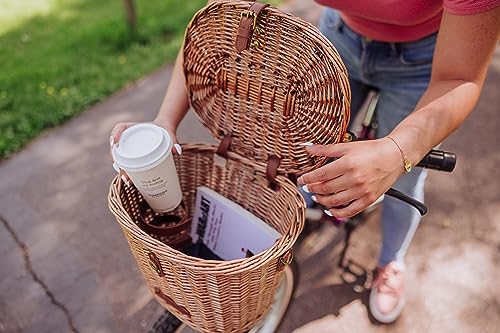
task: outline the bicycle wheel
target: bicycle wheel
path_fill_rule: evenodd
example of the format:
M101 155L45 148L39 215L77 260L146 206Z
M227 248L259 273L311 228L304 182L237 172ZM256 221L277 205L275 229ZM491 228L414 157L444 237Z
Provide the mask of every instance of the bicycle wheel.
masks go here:
M274 300L269 311L261 321L253 328L248 333L274 333L279 327L288 309L289 304L294 294L296 283L298 283L298 271L294 261L292 264L286 267L283 273L282 279L275 295Z
M274 333L278 329L287 310L294 293L296 284L298 281L298 271L294 262L286 267L283 273L282 279L275 295L270 309L263 319L257 323L255 327L251 329L248 333ZM173 332L177 333L197 333L183 323L178 329ZM156 331L153 333L160 333L163 331Z
M171 313L167 309L165 311L155 323L154 322L152 329L148 333L176 333L180 332L181 328L183 325L181 321Z

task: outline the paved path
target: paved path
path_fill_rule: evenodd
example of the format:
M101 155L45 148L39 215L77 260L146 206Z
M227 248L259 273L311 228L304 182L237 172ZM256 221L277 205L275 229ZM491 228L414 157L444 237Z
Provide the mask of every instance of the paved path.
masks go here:
M146 332L162 310L148 293L120 229L107 209L107 189L114 172L108 157L108 133L114 123L122 120L149 121L158 109L170 76L170 67L165 67L123 90L60 127L47 132L10 159L0 164L0 332ZM497 167L500 163L499 136L496 131L500 126L499 110L500 52L496 52L478 108L464 126L445 143L445 148L458 152L460 162L454 175L431 174L427 189L430 212L418 232L408 255L409 304L401 320L391 326L377 326L370 321L366 312L366 293L356 294L350 286L341 284L333 263L337 255L333 245L336 231L328 226L305 241L297 254L302 274L296 297L280 332L340 332L344 331L389 332L493 332L500 324L500 295L495 278L500 274L500 171ZM355 236L351 257L370 269L374 265L379 237L375 215ZM210 136L190 113L179 130L180 139L186 141L210 141ZM291 1L288 8L312 20L317 19L319 11L307 1Z

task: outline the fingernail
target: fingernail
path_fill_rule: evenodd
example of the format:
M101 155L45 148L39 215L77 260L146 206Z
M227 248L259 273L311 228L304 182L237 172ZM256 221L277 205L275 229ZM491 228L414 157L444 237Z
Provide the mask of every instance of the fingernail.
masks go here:
M303 185L302 188L303 191L307 193L311 193L310 192L308 188L307 185Z
M124 182L126 186L129 186L129 182L127 178L123 175L121 175L121 178L123 182Z
M298 145L306 147L304 146L311 146L315 144L311 142L304 142L306 143L301 143Z
M315 202L317 203L318 202L317 197L313 195L312 197L311 195L311 199Z
M324 210L324 213L329 216L332 217L333 217L333 214L328 210Z
M178 144L174 144L174 147L178 154L181 155L182 153L182 147Z
M113 166L114 170L118 173L120 173L120 169L116 163L114 161Z
M299 185L303 185L304 183L302 175L301 178L300 176L297 180L297 182Z
M114 138L112 135L109 140L110 146L110 147L113 146L114 142Z

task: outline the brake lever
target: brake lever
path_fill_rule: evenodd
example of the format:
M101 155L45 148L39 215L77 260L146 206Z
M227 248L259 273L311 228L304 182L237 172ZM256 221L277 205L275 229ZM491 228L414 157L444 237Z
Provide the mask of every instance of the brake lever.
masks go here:
M426 205L419 201L393 188L389 188L385 193L387 195L393 197L402 201L412 206L418 210L421 216L423 216L427 213L427 209Z

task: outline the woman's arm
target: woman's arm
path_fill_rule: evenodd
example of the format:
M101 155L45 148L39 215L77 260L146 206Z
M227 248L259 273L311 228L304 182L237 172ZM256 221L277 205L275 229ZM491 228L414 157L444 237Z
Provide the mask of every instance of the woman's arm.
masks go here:
M177 57L169 84L164 98L159 111L154 121L157 124L165 128L174 133L187 112L189 108L188 98L185 86L185 82L183 70L183 57L182 46Z
M395 128L391 134L412 161L417 162L421 160L430 149L441 142L462 124L466 117L471 113L479 98L486 74L489 62L497 44L500 27L500 6L493 10L475 15L465 16L454 15L444 12L434 54L432 75L428 88L417 105L415 111Z
M169 83L165 96L163 99L159 112L153 121L153 123L166 129L176 144L176 150L180 153L180 146L177 145L176 131L179 124L183 119L189 108L189 103L184 81L183 64L183 48L181 47L178 54ZM111 146L119 141L121 135L126 129L135 124L134 122L120 122L115 125L111 131L110 142Z
M414 164L424 157L427 152L458 128L472 111L479 97L490 59L499 38L500 22L500 7L490 11L470 16L460 16L444 13L436 45L431 80L426 91L413 112L394 129L390 135ZM356 214L364 209L396 182L404 171L403 157L393 141L387 138L370 141L338 144L325 146L315 145L306 148L312 155L338 157L336 161L304 175L299 179L299 183L306 184L310 191L316 193L317 201L327 207L340 206L344 207L330 209L331 213L338 217L348 217Z

